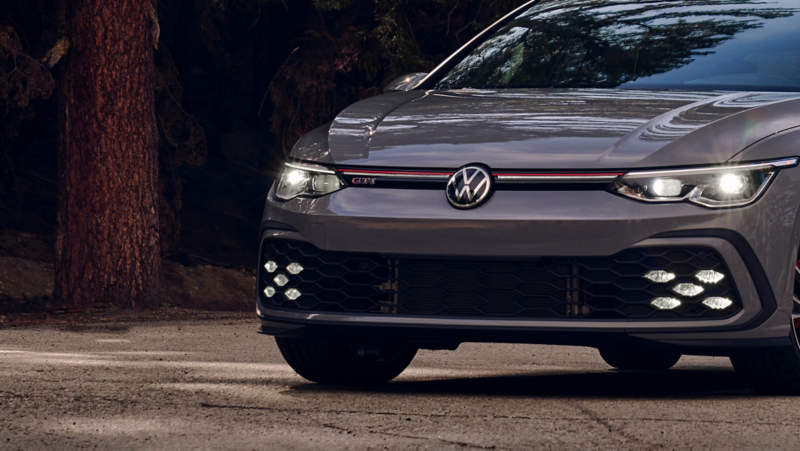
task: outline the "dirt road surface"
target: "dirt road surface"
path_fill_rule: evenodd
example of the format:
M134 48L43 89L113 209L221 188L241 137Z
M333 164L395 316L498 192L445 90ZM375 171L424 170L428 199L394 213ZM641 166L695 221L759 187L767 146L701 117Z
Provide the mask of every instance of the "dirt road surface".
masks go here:
M740 384L726 358L684 357L675 369L665 373L619 373L608 368L593 349L521 345L467 344L453 352L421 351L411 367L395 382L379 388L322 387L306 382L285 365L272 339L256 334L257 322L239 320L135 325L124 331L65 331L44 327L0 330L0 449L80 448L371 449L441 448L516 449L524 447L733 448L795 447L800 440L799 399L757 396Z

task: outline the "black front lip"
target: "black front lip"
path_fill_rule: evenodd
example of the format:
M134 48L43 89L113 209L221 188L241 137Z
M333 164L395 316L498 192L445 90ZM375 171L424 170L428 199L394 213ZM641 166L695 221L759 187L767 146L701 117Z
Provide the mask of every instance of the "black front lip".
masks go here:
M464 327L421 326L409 327L393 325L380 326L368 325L355 326L321 322L312 325L278 322L263 318L259 333L284 338L295 338L317 341L329 344L347 344L369 342L405 342L423 349L454 349L462 343L502 343L600 347L653 346L689 355L728 356L746 349L777 347L791 345L790 337L751 338L738 340L691 337L687 339L652 339L643 334L635 335L629 331L620 330L610 331L586 330L578 331L566 328L544 331L533 331L511 330L501 327L486 327L479 329Z

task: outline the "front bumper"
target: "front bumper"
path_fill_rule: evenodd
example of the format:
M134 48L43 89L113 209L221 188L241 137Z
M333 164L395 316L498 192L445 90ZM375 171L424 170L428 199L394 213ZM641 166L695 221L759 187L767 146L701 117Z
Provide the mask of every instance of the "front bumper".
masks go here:
M323 250L416 256L508 258L562 256L611 256L627 249L654 247L709 247L721 255L736 285L743 308L736 316L718 320L668 321L463 318L418 317L287 311L269 307L258 301L263 333L285 336L305 336L328 340L400 339L430 344L451 342L486 341L598 345L623 340L645 340L675 347L687 353L722 354L747 347L788 343L791 307L792 267L798 245L797 207L800 203L800 186L797 169L782 171L762 199L750 207L731 210L711 210L688 204L644 204L600 191L497 192L490 202L476 210L458 211L449 206L443 192L427 190L402 190L349 188L327 197L277 202L271 192L265 213L262 238L306 241Z

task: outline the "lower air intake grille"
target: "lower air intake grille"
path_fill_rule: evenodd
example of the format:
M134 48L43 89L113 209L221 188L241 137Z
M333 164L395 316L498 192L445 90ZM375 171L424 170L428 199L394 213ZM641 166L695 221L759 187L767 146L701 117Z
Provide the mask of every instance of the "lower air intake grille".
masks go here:
M728 271L722 260L713 250L702 248L660 248L632 249L611 257L592 258L490 259L451 259L392 258L378 255L322 251L307 243L267 239L262 246L258 288L261 301L267 307L290 311L323 312L463 318L468 317L519 318L692 320L729 317L741 310L741 304Z

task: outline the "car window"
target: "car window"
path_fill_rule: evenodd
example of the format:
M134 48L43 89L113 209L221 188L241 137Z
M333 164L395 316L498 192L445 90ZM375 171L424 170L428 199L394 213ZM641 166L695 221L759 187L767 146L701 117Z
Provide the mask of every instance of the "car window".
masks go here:
M484 41L438 82L436 89L452 89L543 88L595 88L800 91L800 0L641 1L619 0L543 1L525 11Z

